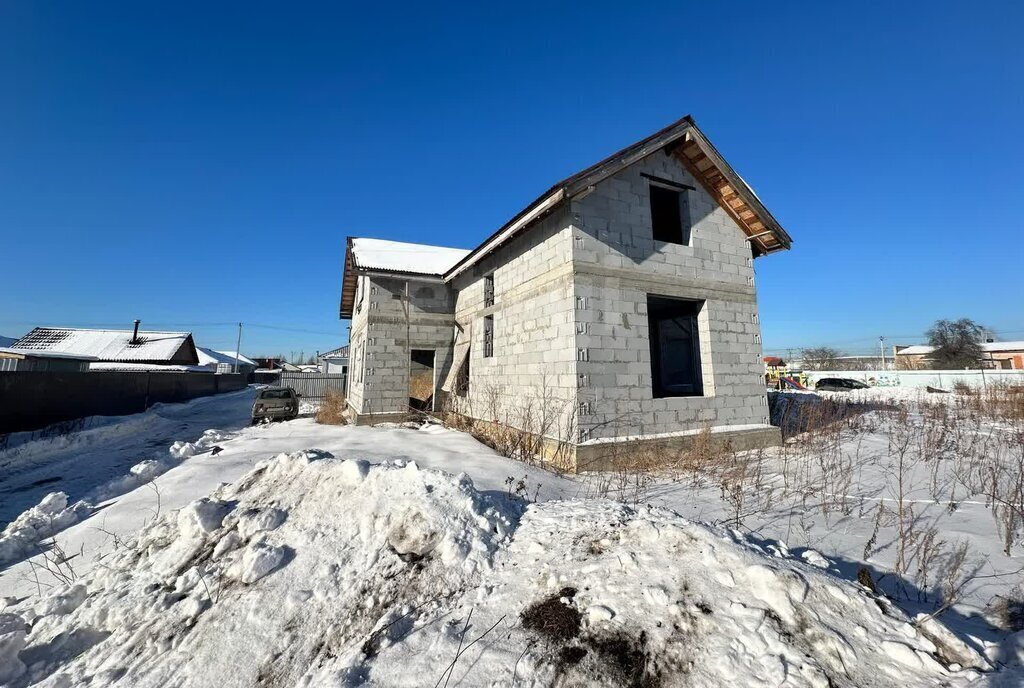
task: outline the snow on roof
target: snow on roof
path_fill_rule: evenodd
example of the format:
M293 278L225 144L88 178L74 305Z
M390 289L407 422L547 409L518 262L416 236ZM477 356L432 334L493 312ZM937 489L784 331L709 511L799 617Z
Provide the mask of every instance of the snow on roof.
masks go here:
M219 351L203 347L196 347L200 366L207 366L219 364L224 364L235 365L235 351ZM239 365L250 365L255 367L256 363L243 355L239 355L237 360Z
M994 352L1007 351L1024 351L1024 340L1020 340L1016 341L996 342L990 342L983 344L983 350Z
M150 361L171 360L191 336L188 332L138 331L138 343L132 343L133 334L132 330L102 330L37 327L16 342L13 347L34 351L51 351L69 354L92 356L100 360L113 361Z
M1005 342L986 342L981 344L982 351L990 352L1024 351L1024 341L1007 341ZM928 345L914 345L898 350L895 355L926 355L932 353L936 348Z
M209 369L201 366L168 364L138 363L122 362L93 362L89 364L89 371L112 372L164 372L168 373L181 372L194 372L211 373Z
M470 250L366 238L352 238L352 255L356 267L419 274L441 275L469 254Z
M4 346L0 348L0 354L4 353L39 358L46 358L69 359L88 361L95 361L96 357L87 355L56 351L44 351L22 348Z
M257 365L255 361L245 356L246 355L237 354L238 362L241 364L245 364L255 366ZM236 351L222 351L218 350L216 353L226 356L233 362L236 356Z
M320 358L324 359L343 358L349 358L349 344L334 350L320 354Z

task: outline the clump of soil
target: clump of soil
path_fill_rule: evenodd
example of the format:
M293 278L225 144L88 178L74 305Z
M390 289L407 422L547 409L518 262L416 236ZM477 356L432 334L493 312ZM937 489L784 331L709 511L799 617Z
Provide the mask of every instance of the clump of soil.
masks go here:
M580 612L574 607L561 601L565 598L572 599L577 593L576 589L568 587L562 589L558 593L532 605L521 613L521 617L524 628L538 632L549 640L565 642L574 638L579 634L582 618Z
M560 675L567 671L581 677L614 677L616 685L638 688L656 688L662 684L661 674L653 666L648 653L646 633L641 632L638 638L621 632L606 634L581 636L582 615L571 602L577 593L576 588L566 587L554 594L531 605L521 613L523 627L538 634L549 643L548 649Z
M620 675L619 684L633 688L656 688L662 684L660 675L650 667L646 644L646 634L642 631L638 639L621 634L602 636L589 639L588 643L601 658L608 667Z

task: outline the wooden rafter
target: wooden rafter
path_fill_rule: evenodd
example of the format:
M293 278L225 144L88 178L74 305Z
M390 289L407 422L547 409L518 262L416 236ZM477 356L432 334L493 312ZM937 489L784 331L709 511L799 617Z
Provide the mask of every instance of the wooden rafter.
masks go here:
M695 138L688 138L672 152L675 156L716 201L733 219L747 235L749 240L757 244L764 253L785 248L773 231L766 230L766 223L746 199L725 176L719 166L707 153Z

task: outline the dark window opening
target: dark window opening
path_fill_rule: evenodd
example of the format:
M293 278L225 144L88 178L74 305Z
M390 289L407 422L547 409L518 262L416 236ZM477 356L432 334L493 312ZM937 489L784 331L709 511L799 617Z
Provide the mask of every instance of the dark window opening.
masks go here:
M454 384L454 395L461 397L465 397L468 393L470 377L470 357L467 352L459 367Z
M483 357L488 358L493 357L494 331L494 316L485 316L484 320L483 343Z
M662 242L689 245L691 232L691 225L687 191L671 189L651 183L649 187L653 235L654 240Z
M693 301L648 295L648 311L654 398L681 396L703 396L699 343L698 314L703 305L702 301Z
M484 279L484 306L487 307L493 306L495 302L494 289L494 275L487 275Z

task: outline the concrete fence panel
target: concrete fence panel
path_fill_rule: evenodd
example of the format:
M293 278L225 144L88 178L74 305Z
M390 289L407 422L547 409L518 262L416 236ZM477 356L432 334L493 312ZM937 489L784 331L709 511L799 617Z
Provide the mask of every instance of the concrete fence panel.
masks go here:
M944 389L951 389L959 383L973 387L982 388L989 385L1024 385L1024 370L866 370L857 371L805 371L812 384L823 378L844 378L862 381L872 386L885 387L897 387L924 388L928 386Z

